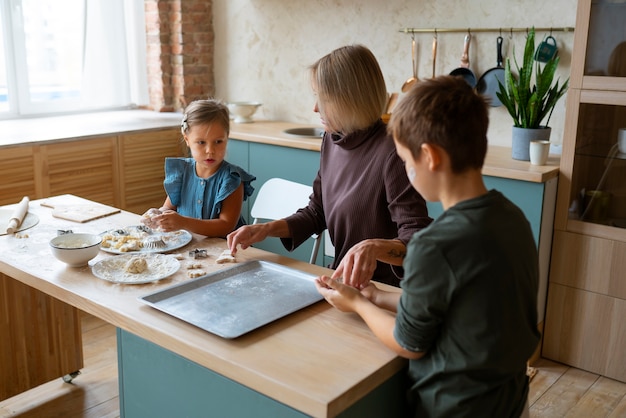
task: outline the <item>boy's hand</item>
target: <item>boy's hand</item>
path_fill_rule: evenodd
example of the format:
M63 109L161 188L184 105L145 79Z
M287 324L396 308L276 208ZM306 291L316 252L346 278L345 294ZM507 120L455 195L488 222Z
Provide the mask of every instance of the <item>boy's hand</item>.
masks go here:
M366 298L359 290L353 287L345 285L338 280L332 279L327 276L322 276L315 279L315 284L318 291L332 306L343 312L354 312L356 309L356 304Z

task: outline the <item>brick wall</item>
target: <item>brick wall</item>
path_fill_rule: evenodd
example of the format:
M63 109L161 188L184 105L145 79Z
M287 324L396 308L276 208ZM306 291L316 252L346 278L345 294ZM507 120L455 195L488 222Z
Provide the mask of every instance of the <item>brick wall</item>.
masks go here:
M214 35L212 20L212 1L202 0L145 0L147 57L150 109L162 112L178 110L194 99L209 97L215 93L213 70Z

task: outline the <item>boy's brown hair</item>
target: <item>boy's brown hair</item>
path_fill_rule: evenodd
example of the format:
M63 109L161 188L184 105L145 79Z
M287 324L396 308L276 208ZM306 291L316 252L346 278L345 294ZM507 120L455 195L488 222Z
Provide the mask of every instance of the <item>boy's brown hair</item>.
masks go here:
M415 159L419 156L422 143L434 144L445 150L449 156L453 173L458 174L468 169L482 169L487 149L488 105L485 99L477 94L463 78L455 76L440 76L433 79L420 81L406 94L394 109L387 129L397 142L408 148Z

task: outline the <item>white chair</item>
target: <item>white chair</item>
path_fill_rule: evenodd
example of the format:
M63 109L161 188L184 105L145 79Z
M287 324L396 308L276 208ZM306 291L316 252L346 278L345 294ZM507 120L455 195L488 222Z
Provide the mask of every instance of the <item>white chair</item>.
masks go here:
M260 219L274 220L281 219L293 214L299 209L308 206L309 198L313 191L311 186L306 185L279 178L271 178L264 183L259 190L254 203L249 214L254 218L253 224L258 223ZM313 234L314 243L310 260L310 264L315 264L320 244L320 236Z

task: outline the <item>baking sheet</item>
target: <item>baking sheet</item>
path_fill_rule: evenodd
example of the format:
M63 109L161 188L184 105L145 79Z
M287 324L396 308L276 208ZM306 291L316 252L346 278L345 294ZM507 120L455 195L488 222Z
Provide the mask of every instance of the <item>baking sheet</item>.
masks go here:
M316 276L273 263L262 261L251 261L198 278L139 298L144 303L209 332L228 339L235 338L312 304L323 299L313 284Z

